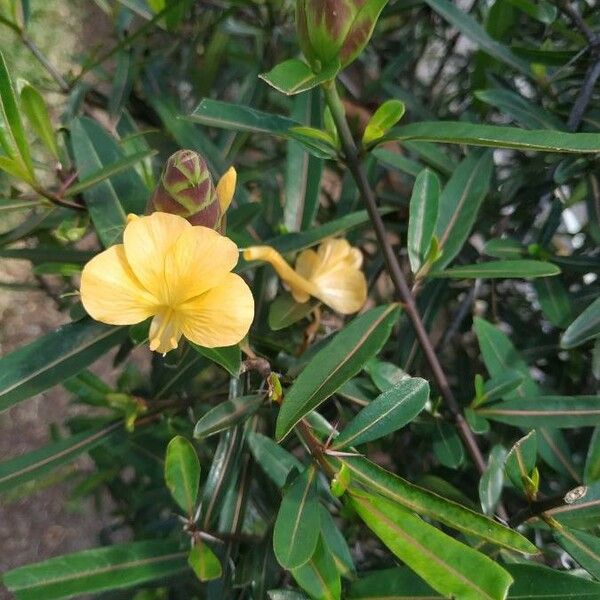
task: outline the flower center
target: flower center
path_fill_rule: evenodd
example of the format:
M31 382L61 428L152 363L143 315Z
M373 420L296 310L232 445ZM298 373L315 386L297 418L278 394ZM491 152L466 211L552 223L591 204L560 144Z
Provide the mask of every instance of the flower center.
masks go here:
M164 354L178 347L178 341L181 335L175 311L172 307L165 307L155 316L151 324L149 337L150 339L150 350L161 352Z

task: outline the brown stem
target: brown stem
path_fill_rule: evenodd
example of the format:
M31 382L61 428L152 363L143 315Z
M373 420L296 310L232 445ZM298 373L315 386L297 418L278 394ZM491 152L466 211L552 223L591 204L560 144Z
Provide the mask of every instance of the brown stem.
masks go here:
M473 461L480 473L485 472L486 464L477 442L462 413L460 406L454 396L419 313L414 297L411 292L390 242L381 216L378 210L375 196L359 158L359 153L349 128L334 82L330 82L324 88L327 101L339 132L346 163L355 180L368 212L380 246L383 252L388 271L396 291L415 330L417 338L433 373L434 378L446 405L454 418L459 433ZM498 514L506 512L501 508Z

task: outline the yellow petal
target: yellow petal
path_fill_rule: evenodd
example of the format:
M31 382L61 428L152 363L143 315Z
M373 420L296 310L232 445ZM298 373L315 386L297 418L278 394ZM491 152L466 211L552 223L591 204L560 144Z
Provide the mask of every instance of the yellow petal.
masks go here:
M177 307L177 314L183 335L192 342L207 348L222 347L238 344L246 335L254 318L254 302L250 289L241 277L232 273L228 273L219 285L205 293Z
M226 173L222 176L217 185L216 190L217 195L222 214L224 215L231 203L233 199L235 191L237 179L237 173L234 167L230 167Z
M147 292L135 276L130 267L126 258L123 245L114 245L96 256L85 265L82 273L80 290L82 303L88 314L98 321L115 325L125 325L139 323L155 313L158 302L152 295Z
M295 268L296 273L301 277L309 281L311 280L314 271L318 265L318 260L317 253L311 249L307 249L300 253L297 258ZM308 293L298 287L291 286L291 291L295 301L301 303L307 302L310 297Z
M163 307L152 321L149 333L150 346L150 350L159 352L165 354L171 350L176 349L182 333L180 328L178 315L170 308Z
M246 249L243 253L244 259L248 261L257 260L261 260L271 264L281 279L290 286L295 297L306 297L306 299L297 301L304 302L308 300L308 295L315 295L317 288L309 281L294 271L287 263L279 253L269 246L257 246Z
M336 311L342 314L351 314L357 312L362 308L366 301L367 295L367 283L364 274L358 270L348 269L344 271L333 271L329 274L321 276L318 281L318 291L315 296Z
M161 299L162 303L167 303L164 274L165 260L167 253L183 232L192 227L184 218L178 216L160 212L156 212L151 215L130 220L125 228L124 239L125 254L131 268L143 286L157 297Z
M165 261L164 275L168 292L168 302L171 306L175 306L203 293L219 284L223 279L237 264L239 257L239 251L235 243L211 229L201 226L187 228L168 252Z

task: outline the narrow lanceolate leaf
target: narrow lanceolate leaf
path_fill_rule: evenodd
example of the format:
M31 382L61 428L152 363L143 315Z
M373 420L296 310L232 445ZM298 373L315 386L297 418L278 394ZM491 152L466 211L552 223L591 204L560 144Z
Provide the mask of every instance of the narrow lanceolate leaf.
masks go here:
M109 590L126 588L165 578L187 570L186 552L179 549L179 545L171 541L162 540L121 544L57 557L43 562L18 568L3 574L3 583L15 596L18 600L52 600L83 596Z
M275 555L279 563L286 569L296 568L306 563L312 556L318 543L320 532L320 515L316 484L316 471L314 467L309 467L296 478L285 492L277 517L273 534L273 544Z
M464 448L455 426L440 418L435 420L435 428L433 432L432 444L435 455L442 465L454 469L461 465L465 457Z
M594 426L600 424L600 396L540 396L510 400L479 409L477 413L488 419L514 425L533 427L566 428Z
M218 558L214 553L204 542L200 541L191 550L188 556L187 562L201 582L205 582L217 579L222 576L222 567Z
M336 524L328 509L322 505L320 506L321 520L321 529L322 541L335 563L338 571L342 575L351 575L355 573L355 567L351 553L343 534Z
M380 395L361 411L342 431L331 447L337 449L344 447L362 444L384 436L399 429L414 419L424 407L429 397L429 383L422 378L409 378L401 381L393 387Z
M105 354L108 350L122 341L127 336L127 329L111 327L86 319L66 325L5 356L0 359L0 412L20 401L43 391L77 374Z
M571 574L567 572L555 570L541 565L529 564L512 564L506 566L507 571L511 574L515 581L508 595L508 600L594 600L600 597L600 584Z
M547 514L555 518L562 524L566 526L582 529L593 529L597 527L600 517L600 481L596 481L586 486L579 486L569 491L564 497L565 504L561 506L548 510Z
M554 276L560 273L560 268L552 263L542 261L530 260L500 260L468 265L462 265L451 268L444 271L433 273L432 277L442 278L465 279L485 278L489 279L500 278L532 278Z
M595 428L588 448L585 466L584 476L584 480L587 484L595 481L600 480L600 426Z
M2 148L9 157L14 159L22 166L28 181L34 181L35 177L28 141L27 141L17 101L15 92L5 60L1 52L0 55L0 122L3 121L6 128L2 131L6 136L7 147ZM0 141L4 142L4 136L0 133Z
M507 127L491 125L484 125L462 122L441 121L413 123L393 129L383 141L396 141L413 140L472 145L476 146L548 152L573 153L596 153L600 151L600 141L597 134L589 133L569 133L547 130L526 130L513 127Z
M196 424L194 431L194 437L198 439L202 439L220 432L244 421L256 412L264 401L264 395L252 395L233 398L221 403L209 410Z
M246 441L250 449L255 460L264 472L280 489L283 488L292 469L301 470L302 464L296 457L285 450L270 438L261 434L252 432L247 432Z
M586 570L596 579L600 579L600 537L574 529L563 528L554 532L554 536L557 542Z
M474 43L482 50L499 61L507 65L523 74L527 75L531 74L529 63L523 59L515 55L510 49L491 37L487 31L469 14L455 5L450 0L426 0L428 5L443 18L455 27L466 37Z
M203 99L199 105L189 117L189 119L206 126L214 127L236 131L246 131L256 133L264 133L285 136L292 127L301 125L301 123L283 116L263 112L247 106L209 99Z
M53 470L72 461L78 456L99 444L106 442L113 433L122 428L122 422L117 422L103 427L80 433L19 456L11 460L0 463L0 492L4 492L16 486L46 475Z
M59 154L57 141L55 132L51 122L46 104L41 94L30 83L23 86L20 94L21 106L31 126L37 135L51 153L55 159L59 159Z
M579 315L569 326L565 332L561 340L561 347L567 349L573 348L600 335L600 298L598 298Z
M423 488L417 486L391 473L362 457L345 457L339 462L347 465L351 472L353 480L359 481L372 490L394 501L415 512L445 524L464 533L485 539L497 545L524 553L533 554L538 552L536 547L520 534L481 514L469 509L464 506Z
M313 410L333 394L344 383L359 372L365 363L379 351L389 336L398 314L398 307L394 304L373 309L356 318L341 331L323 348L314 356L294 382L285 397L277 419L276 434L277 439L281 440L286 436L302 417Z
M552 277L543 277L533 282L543 314L552 324L558 327L563 327L567 325L571 318L571 306L568 289L560 278Z
M479 484L479 495L482 508L485 514L493 515L501 494L504 482L503 469L506 456L506 451L502 445L495 445L492 449L486 469L482 475Z
M200 465L195 448L188 440L181 436L176 436L170 442L167 448L164 473L167 486L173 498L182 509L191 517L194 513L196 500L198 495L200 475Z
M109 246L120 241L128 213L140 214L144 212L147 200L147 190L141 178L130 164L128 169L114 171L111 176L86 189L83 193L84 199L94 226L104 246ZM96 122L86 117L81 117L74 120L71 125L71 143L79 175L81 180L95 177L100 172L124 160L124 153L114 138Z
M310 598L317 600L339 600L341 596L341 585L340 576L334 558L322 540L320 540L314 553L309 560L303 565L292 570L292 574L297 583L310 595Z
M492 156L489 151L482 154L472 154L465 158L455 170L440 195L438 216L435 231L443 251L442 258L435 263L435 271L440 270L451 262L460 251L470 234L480 207L489 189L493 168Z
M525 489L525 483L530 476L536 465L537 451L537 434L534 429L514 444L507 457L505 464L505 473L512 483L519 489Z
M437 591L447 597L461 598L463 600L504 600L513 579L502 567L483 554L455 540L433 526L425 522L404 507L385 498L354 492L351 496L351 503L361 518L391 551Z
M410 207L407 246L412 272L416 273L420 268L429 250L437 221L440 190L440 183L438 177L428 168L419 173L414 185L410 202Z

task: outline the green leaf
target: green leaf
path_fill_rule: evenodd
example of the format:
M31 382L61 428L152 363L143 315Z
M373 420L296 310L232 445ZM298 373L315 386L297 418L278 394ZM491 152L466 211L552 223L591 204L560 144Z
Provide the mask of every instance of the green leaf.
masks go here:
M59 161L59 151L56 136L50 118L46 104L40 92L28 83L21 89L20 96L21 106L23 111L30 123L32 128L53 156Z
M520 534L464 506L411 483L391 473L362 457L343 457L339 462L347 465L352 474L352 479L360 482L370 489L417 513L428 517L467 534L482 538L496 544L522 553L533 554L538 552L536 547Z
M229 372L234 377L238 377L241 369L241 351L238 345L219 348L205 348L192 343L190 344L198 353L219 365Z
M0 359L0 412L22 400L35 395L75 375L106 354L108 350L122 341L127 335L127 329L108 326L86 319L68 324L1 358Z
M4 130L8 137L8 143L4 150L6 154L18 164L23 173L25 180L31 183L36 181L28 143L23 125L15 92L3 54L0 51L0 118L6 126Z
M209 99L203 99L188 119L207 126L236 131L245 131L255 133L263 133L280 136L287 136L290 129L301 124L293 119L260 111L247 106Z
M550 262L531 260L500 260L468 265L460 265L444 271L432 273L431 277L442 278L467 279L484 278L488 279L503 278L530 278L554 276L560 274L560 268Z
M497 504L501 495L504 481L503 472L504 462L506 458L506 451L501 445L497 445L492 448L486 468L480 479L478 490L479 490L479 496L482 508L485 514L493 515Z
M564 528L559 530L554 530L554 536L557 542L587 571L596 579L600 579L600 538L594 535L573 529Z
M348 600L415 600L422 598L429 600L442 597L436 594L434 590L412 571L405 567L398 567L388 569L378 570L352 581L348 595Z
M479 154L473 153L463 160L453 173L440 195L438 216L435 231L443 251L442 257L435 264L434 269L440 270L450 263L460 251L470 234L476 219L480 207L489 190L490 182L493 170L492 156L490 152Z
M438 217L438 210L440 194L440 182L436 175L428 168L419 173L415 182L411 196L410 205L407 246L412 273L417 273L423 264L430 247Z
M329 511L322 505L320 506L321 520L321 530L322 540L328 552L332 557L340 574L344 576L349 576L355 573L355 569L354 564L350 550L344 536L336 524Z
M74 597L78 597L110 590L132 587L156 580L163 580L168 577L187 570L186 552L180 551L179 544L166 540L120 544L57 557L43 562L18 568L4 574L3 582L18 600L51 600Z
M127 172L118 173L97 183L83 192L84 199L94 226L103 245L107 247L121 241L127 213L142 214L145 209L147 191L141 179L131 167ZM99 124L83 116L73 121L71 125L71 142L77 169L82 180L94 177L105 168L123 160L123 154L116 142Z
M369 120L363 133L362 142L365 146L368 146L382 137L395 125L401 120L405 112L405 107L404 103L398 100L392 99L382 103Z
M513 5L533 18L546 25L552 24L556 19L558 12L557 7L543 0L537 0L537 2L533 2L532 0L507 0Z
M435 420L435 428L433 434L433 449L436 456L442 465L454 469L460 466L464 460L464 449L455 427L449 423L439 418Z
M538 105L509 90L503 89L492 89L488 90L475 91L475 96L481 101L496 107L514 117L520 124L529 129L536 129L565 130L566 126L560 119L553 114L545 110Z
M569 326L563 335L561 341L561 347L565 349L570 349L578 346L600 335L600 298L597 298L594 302L585 309Z
M393 325L398 315L398 306L394 304L375 308L357 317L341 331L323 348L314 356L294 382L285 397L277 418L276 435L278 442L285 438L297 422L331 396L345 382L358 373L365 363L379 351L389 336Z
M388 167L415 177L422 171L422 165L418 162L406 157L399 152L395 152L384 148L379 147L374 149L371 153L380 163Z
M600 396L545 396L529 397L510 400L476 410L478 414L488 419L514 425L529 427L571 428L578 427L595 426L600 424Z
M291 471L296 468L299 472L302 468L302 464L296 457L289 453L276 443L270 438L258 433L252 432L247 432L246 441L255 460L267 476L281 489L283 488Z
M512 53L510 49L491 37L481 25L471 16L448 0L426 0L427 4L437 13L455 27L467 38L476 44L480 49L496 59L525 75L531 76L529 64L525 61Z
M600 427L597 427L594 431L588 448L585 466L584 476L584 480L586 483L590 483L600 479Z
M76 183L68 187L65 193L65 197L71 197L79 194L91 187L121 172L129 169L133 166L157 154L156 150L148 149L132 154L126 156L108 165L96 172L90 174Z
M309 467L296 477L284 494L275 524L273 535L273 548L278 561L285 569L293 569L306 563L314 553L319 539L320 531L320 512L316 484L317 473L314 467Z
M334 61L317 74L313 72L310 66L300 59L289 59L275 66L272 70L267 73L263 73L259 77L272 87L284 94L289 95L294 95L309 90L326 81L333 79L339 71L341 67L339 60Z
M341 596L341 583L339 574L334 559L322 540L319 540L316 550L307 563L299 567L292 570L292 575L297 582L310 596L313 600L339 600Z
M384 498L354 492L351 496L351 503L361 518L391 551L436 590L445 596L459 598L463 600L504 600L513 579L503 568L486 556L448 536L433 526L425 522L402 506Z
M199 489L200 471L200 463L194 446L185 438L181 436L176 436L169 443L166 452L164 474L166 484L174 500L190 517L194 515L195 507Z
M476 333L485 365L492 378L497 379L504 377L507 371L514 371L520 373L523 377L522 383L510 393L505 394L505 399L535 397L541 395L538 386L531 376L527 365L519 355L507 335L494 326L483 319L476 317L474 321L474 329ZM540 428L538 440L538 451L545 461L560 473L569 474L575 481L579 480L579 475L571 461L571 454L564 440L559 431L551 431Z
M541 565L529 564L512 564L505 567L515 580L507 599L522 600L594 600L600 596L600 584L578 577L567 572L554 570Z
M537 452L537 433L534 429L515 443L509 452L504 466L506 475L517 489L526 490L526 482L536 466Z
M202 439L220 432L244 421L256 412L264 402L264 395L251 395L249 396L236 397L226 401L222 402L211 409L197 421L194 431L194 437L197 439Z
M72 461L81 454L104 442L117 430L122 429L122 423L118 422L71 436L49 444L39 449L26 453L4 462L0 463L0 492L4 492L27 482L44 476L53 470Z
M600 481L595 481L586 486L579 486L569 491L564 497L564 504L546 511L548 515L556 519L563 525L580 529L596 529L600 518Z
M408 378L401 381L387 391L382 393L359 413L354 418L342 431L331 447L337 449L349 446L356 446L380 438L401 428L414 419L424 407L429 397L429 387L428 382L420 378Z
M285 198L283 222L288 231L300 231L311 226L319 205L320 185L323 166L323 160L308 153L299 141L291 139L287 142L287 155L285 177ZM293 99L292 117L298 121L320 125L321 99L318 89L311 92L299 95Z
M187 562L201 582L205 582L220 578L222 575L222 569L221 564L218 558L214 553L204 542L200 541L190 551Z
M495 258L506 259L522 259L526 251L525 246L518 241L508 238L495 238L487 241L484 246L482 253Z
M486 403L501 399L514 391L520 386L524 379L523 375L516 371L512 371L508 370L499 377L495 377L485 382L484 388L484 392L481 403Z
M549 278L543 277L534 282L534 287L536 291L540 305L545 316L552 324L558 327L563 327L571 320L571 305L568 292L564 284L560 278L551 277Z
M272 303L269 310L268 320L269 326L274 332L285 328L310 315L311 312L319 305L318 301L312 299L304 303L297 303L290 294L282 293Z
M570 133L548 130L526 130L514 127L487 125L464 122L444 121L428 121L408 124L394 129L382 141L399 141L412 140L471 145L478 146L547 152L574 153L596 153L600 151L600 141L597 134L591 133Z

